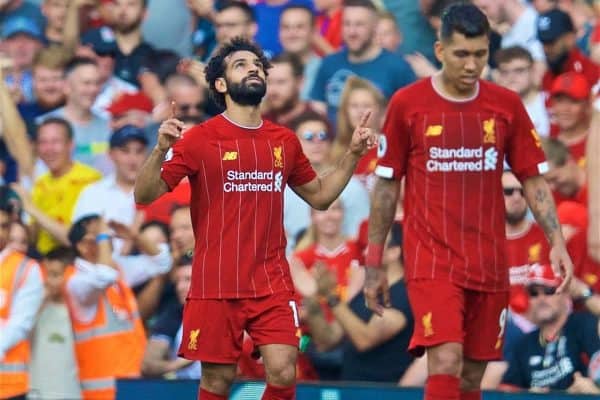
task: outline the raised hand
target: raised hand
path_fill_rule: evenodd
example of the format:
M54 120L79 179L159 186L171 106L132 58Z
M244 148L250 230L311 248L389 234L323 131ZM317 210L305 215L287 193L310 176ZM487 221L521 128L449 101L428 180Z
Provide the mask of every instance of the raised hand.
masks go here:
M357 155L362 156L370 149L371 149L377 145L377 134L368 127L368 123L371 116L371 111L369 110L364 112L357 127L354 130L349 148L350 152Z
M184 123L181 121L175 118L175 113L176 105L174 101L171 104L171 109L169 118L162 123L159 128L158 133L158 137L157 146L160 150L165 152L169 150L176 141L182 137L182 132L184 128Z

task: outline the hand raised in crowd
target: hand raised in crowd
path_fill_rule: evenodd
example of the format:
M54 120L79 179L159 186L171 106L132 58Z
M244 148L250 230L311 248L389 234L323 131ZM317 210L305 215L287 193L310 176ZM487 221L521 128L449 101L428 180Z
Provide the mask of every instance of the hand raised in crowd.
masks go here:
M205 17L203 18L211 19L212 15L215 10L215 0L187 0L186 2L189 9L195 14L200 17Z
M16 193L19 198L21 202L22 207L24 211L28 212L33 204L30 193L22 186L20 184L16 183L11 183L10 188Z
M325 263L321 262L317 262L313 267L313 274L316 282L317 288L317 294L320 296L325 297L333 293L337 285L336 277L329 269Z
M158 138L157 145L158 149L164 152L168 151L172 146L175 142L183 136L184 123L181 121L175 118L175 102L171 102L171 113L170 117L161 124L158 131Z
M110 229L114 232L115 236L124 240L133 240L136 235L135 231L129 226L120 222L114 220L110 220L107 224Z
M180 61L177 67L178 72L188 75L194 79L198 85L207 88L208 84L205 77L205 64L197 60L187 58Z
M363 112L359 123L353 132L349 149L353 154L361 156L365 154L369 150L373 148L377 145L378 136L372 129L368 127L368 123L371 116L371 111L370 110Z

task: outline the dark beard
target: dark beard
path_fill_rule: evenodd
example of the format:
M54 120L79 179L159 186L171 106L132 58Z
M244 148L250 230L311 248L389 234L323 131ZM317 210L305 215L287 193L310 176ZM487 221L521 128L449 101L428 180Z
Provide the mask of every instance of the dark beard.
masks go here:
M113 29L117 32L125 35L133 32L139 28L142 22L141 18L129 24L124 24L119 22L115 23Z
M260 104L266 92L266 84L264 80L259 77L262 83L254 82L246 84L247 80L252 77L248 77L243 79L240 83L233 83L226 79L227 86L229 95L234 102L242 106L256 106Z
M563 52L560 56L553 60L547 60L547 63L550 69L554 75L558 75L565 71L563 71L563 67L569 56L568 52Z
M517 213L516 212L512 213L506 213L505 218L506 221L509 225L514 226L518 225L519 223L523 221L527 214L527 210L526 208L523 212Z
M279 108L271 110L275 113L281 115L285 114L289 112L294 109L294 108L298 103L298 96L293 96L295 97L290 98L283 103Z

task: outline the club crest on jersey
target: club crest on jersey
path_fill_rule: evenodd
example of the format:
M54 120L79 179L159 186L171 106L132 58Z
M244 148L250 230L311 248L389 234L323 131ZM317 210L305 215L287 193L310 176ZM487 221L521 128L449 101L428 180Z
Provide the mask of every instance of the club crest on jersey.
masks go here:
M490 119L483 121L483 130L484 132L483 143L493 144L496 143L495 128L495 120L494 118L490 118Z
M429 126L428 126L426 131L425 134L426 137L434 137L439 136L442 134L443 130L443 126L441 125L431 125Z
M275 168L283 168L283 158L282 153L283 151L282 146L278 146L273 148L273 153L274 161L273 163Z
M200 329L190 330L189 336L188 349L189 350L197 350L197 340L200 333Z
M225 161L232 161L237 160L238 156L238 152L236 151L228 151L224 153L222 160Z
M422 319L422 323L424 331L424 337L429 337L434 335L434 332L432 324L432 312L429 312L423 316Z

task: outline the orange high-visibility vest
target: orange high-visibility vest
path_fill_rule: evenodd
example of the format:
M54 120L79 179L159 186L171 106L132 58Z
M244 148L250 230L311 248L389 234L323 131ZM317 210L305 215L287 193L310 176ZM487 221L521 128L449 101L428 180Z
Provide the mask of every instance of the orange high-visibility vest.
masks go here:
M75 351L78 364L80 381L84 400L110 400L115 398L115 379L123 377L139 377L141 370L141 366L146 344L146 335L138 311L135 296L126 283L119 279L116 283L106 289L104 293L98 301L96 314L92 320L88 322L78 321L73 309L72 299L68 299L67 303L71 313L75 344ZM76 267L69 266L65 273L66 282L77 272Z
M28 375L28 365L30 357L30 342L26 339L21 341L11 348L0 361L0 399L4 399L21 395L27 393L29 388ZM30 270L34 264L24 255L18 252L10 252L0 263L0 326L7 324L10 313L13 298L25 281Z

